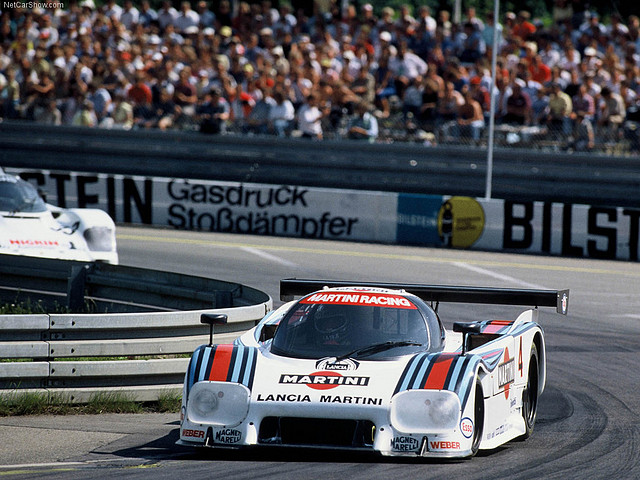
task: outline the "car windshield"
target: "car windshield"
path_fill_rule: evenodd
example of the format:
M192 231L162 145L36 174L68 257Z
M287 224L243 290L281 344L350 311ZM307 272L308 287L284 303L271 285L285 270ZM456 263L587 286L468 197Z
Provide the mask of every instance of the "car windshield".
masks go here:
M353 354L353 358L377 359L432 349L439 340L439 331L435 313L429 310L433 315L433 322L427 321L416 304L401 295L385 293L355 292L323 293L314 294L301 299L288 313L278 325L271 348L272 352L279 355L300 358L338 357Z
M43 200L39 196L36 189L32 185L25 181L14 177L6 176L0 178L0 211L16 213L19 212L26 212L33 213L46 211L46 206Z

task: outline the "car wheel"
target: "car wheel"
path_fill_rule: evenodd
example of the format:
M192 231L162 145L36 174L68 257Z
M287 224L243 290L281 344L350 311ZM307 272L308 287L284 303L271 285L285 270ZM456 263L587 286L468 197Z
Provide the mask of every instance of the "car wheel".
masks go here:
M523 392L522 413L525 425L525 432L520 438L522 441L531 435L533 431L537 413L539 384L539 368L537 347L533 343L531 351L531 355L529 365L529 373L526 387Z
M474 427L471 451L471 456L475 456L479 450L480 444L482 438L484 422L484 415L485 411L483 390L479 379L476 384L475 394L474 417Z

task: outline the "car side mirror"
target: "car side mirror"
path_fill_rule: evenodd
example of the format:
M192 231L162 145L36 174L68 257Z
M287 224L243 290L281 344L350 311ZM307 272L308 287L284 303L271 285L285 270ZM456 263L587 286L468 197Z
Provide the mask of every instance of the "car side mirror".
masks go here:
M278 325L277 324L271 325L265 324L262 328L260 332L260 342L265 342L273 338Z
M210 325L209 340L209 345L212 346L213 344L213 333L214 325L221 325L226 324L228 320L228 316L225 314L217 314L203 313L200 318L201 323Z
M467 345L467 341L468 335L473 334L480 334L482 330L482 324L475 322L468 323L460 322L454 322L453 327L454 332L463 334L462 351L462 355L466 355Z

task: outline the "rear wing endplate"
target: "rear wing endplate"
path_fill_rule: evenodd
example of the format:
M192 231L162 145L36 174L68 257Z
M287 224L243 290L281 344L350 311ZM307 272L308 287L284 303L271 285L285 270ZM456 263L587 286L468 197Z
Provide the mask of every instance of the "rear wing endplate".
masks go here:
M491 304L504 305L520 305L536 307L555 307L557 312L566 315L568 310L569 290L512 289L508 288L435 285L392 283L348 281L314 280L289 278L280 280L280 298L284 301L290 301L296 296L302 296L324 288L351 287L384 288L384 289L403 290L416 296L427 302L445 302Z

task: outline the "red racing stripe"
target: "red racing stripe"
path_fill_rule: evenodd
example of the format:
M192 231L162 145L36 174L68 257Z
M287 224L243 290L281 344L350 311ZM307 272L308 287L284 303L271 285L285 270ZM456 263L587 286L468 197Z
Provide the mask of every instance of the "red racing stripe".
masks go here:
M495 320L488 323L481 333L486 334L496 334L508 326L510 326L514 323L511 321L507 321Z
M426 380L423 389L443 389L452 363L456 355L444 355L439 357L435 360L427 379Z
M213 381L226 381L227 379L229 368L231 362L233 351L233 345L220 345L216 348L208 380Z
M490 324L492 325L488 325L483 329L482 333L485 334L496 334L503 329L504 329L504 325L498 325Z

